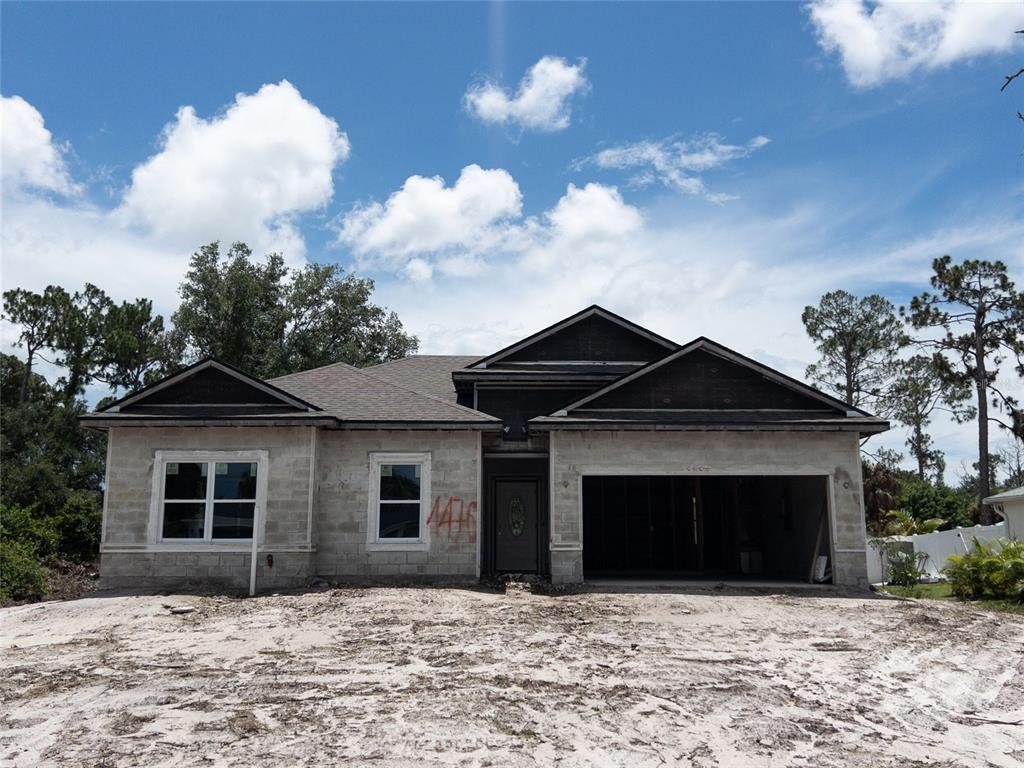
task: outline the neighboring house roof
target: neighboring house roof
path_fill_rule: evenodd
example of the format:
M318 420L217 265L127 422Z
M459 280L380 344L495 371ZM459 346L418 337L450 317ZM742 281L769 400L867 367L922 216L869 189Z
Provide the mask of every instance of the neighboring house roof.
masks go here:
M384 423L474 425L500 427L500 420L492 416L389 382L365 369L358 369L344 363L337 363L319 368L288 375L270 380L273 385L316 404L326 412L348 425L375 425Z
M469 365L480 358L479 356L415 355L364 368L362 371L389 383L423 394L432 396L455 404L457 395L453 382L452 373Z
M1017 501L1024 502L1024 486L1012 489L987 497L982 501L986 504L998 504L1013 501Z

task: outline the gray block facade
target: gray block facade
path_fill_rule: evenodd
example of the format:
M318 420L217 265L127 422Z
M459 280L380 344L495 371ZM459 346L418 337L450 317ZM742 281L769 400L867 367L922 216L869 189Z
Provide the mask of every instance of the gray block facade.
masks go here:
M660 431L553 431L550 437L551 475L551 575L554 582L577 582L583 579L582 553L584 545L582 526L581 478L585 475L804 475L828 478L829 523L834 584L850 586L867 586L866 540L858 434L846 432Z
M345 431L300 427L123 428L110 429L107 483L101 545L101 587L121 589L203 589L239 591L248 589L251 564L251 543L160 542L154 473L161 452L182 451L215 455L221 452L259 452L266 456L266 490L257 561L257 590L303 586L316 576L343 580L426 579L469 581L478 575L479 493L479 434L472 431ZM411 551L373 551L366 538L370 497L370 456L376 452L429 454L431 462L427 546Z
M124 428L111 429L102 547L101 585L110 588L246 590L249 584L251 544L161 543L156 529L153 474L160 451L261 451L266 457L265 524L259 534L258 590L303 586L316 576L339 581L406 579L470 581L479 576L481 525L481 433L469 430L400 430L382 431L326 430L311 427ZM552 581L563 584L584 581L581 480L586 475L803 475L827 479L831 559L835 584L863 587L867 584L865 536L858 436L848 432L806 432L554 431L550 437L550 564ZM426 543L411 549L377 548L368 536L373 456L380 453L427 454L430 464Z

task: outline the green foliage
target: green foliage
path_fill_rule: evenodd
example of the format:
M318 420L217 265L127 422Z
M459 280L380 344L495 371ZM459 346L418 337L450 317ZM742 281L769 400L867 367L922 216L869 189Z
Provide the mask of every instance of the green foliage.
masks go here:
M953 594L962 598L978 599L982 598L1005 599L1013 598L1024 601L1024 541L1010 540L981 541L975 537L969 551L962 555L953 555L948 558L945 574L951 583Z
M46 351L50 361L61 369L63 374L56 385L64 401L75 401L91 381L101 381L115 387L136 388L157 369L176 365L180 356L169 361L164 352L170 348L162 317L153 315L151 301L144 299L117 304L95 285L86 284L82 290L71 294L59 286L49 286L40 294L20 289L9 290L3 294L6 318L20 327L18 345L26 350L26 364L17 401L22 404L29 399L27 389L35 361Z
M0 604L23 600L38 600L45 594L47 571L39 562L34 551L23 543L0 538Z
M806 330L821 355L820 361L808 367L806 374L808 379L833 392L847 403L854 406L872 405L882 396L894 372L897 353L908 341L894 306L879 294L858 298L842 289L824 294L817 307L806 306L801 317Z
M234 243L223 256L217 242L202 247L191 259L189 270L180 288L182 302L173 316L175 333L186 356L195 359L212 355L251 374L266 378L341 361L363 366L401 357L417 350L417 339L405 333L399 318L371 302L373 281L343 274L338 266L310 264L291 274L279 254L269 254L263 263L253 260L251 250L243 243Z
M916 520L941 519L945 521L944 529L974 525L973 514L975 510L972 495L944 485L938 485L912 477L907 477L901 480L899 489L895 496L894 507L905 511Z
M994 422L1018 436L1024 435L1024 415L1017 400L995 385L1000 367L1008 358L1013 360L1017 374L1024 377L1024 294L1019 293L1008 276L1006 265L999 261L966 260L954 265L949 255L933 260L932 292L925 292L911 300L909 310L901 307L900 312L916 329L926 331L925 336L917 341L918 346L931 352L935 369L947 384L960 388L971 387L975 393L979 434L979 480L976 500L982 522L988 524L994 520L991 511L983 507L982 500L991 493L989 461L989 422Z
M901 550L891 553L888 558L889 568L889 583L898 586L908 587L918 585L924 575L924 566L928 559L927 553L921 552L906 552Z
M887 534L892 535L908 536L936 532L947 522L941 518L917 519L908 510L899 509L889 510L886 515L887 523Z
M942 480L945 464L942 452L933 446L931 437L926 430L934 413L940 410L950 413L956 421L961 422L974 416L974 410L965 404L971 395L970 387L960 382L952 382L940 375L932 359L923 355L916 355L897 364L895 376L885 395L882 408L886 415L911 428L906 444L918 465L918 478L923 481L930 473L938 482Z

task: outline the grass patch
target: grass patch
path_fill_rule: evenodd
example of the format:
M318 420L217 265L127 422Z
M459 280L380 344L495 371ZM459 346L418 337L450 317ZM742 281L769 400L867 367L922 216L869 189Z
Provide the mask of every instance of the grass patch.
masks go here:
M897 596L917 599L959 600L953 597L951 585L947 582L925 584L924 583L913 586L906 586L886 585L880 589L885 593ZM1012 600L979 599L981 600L960 600L958 601L983 609L1024 615L1024 603Z

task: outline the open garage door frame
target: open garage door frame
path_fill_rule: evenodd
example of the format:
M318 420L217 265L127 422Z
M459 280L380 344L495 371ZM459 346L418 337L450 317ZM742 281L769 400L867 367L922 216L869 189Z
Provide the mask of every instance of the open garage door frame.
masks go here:
M583 577L672 578L780 578L813 581L817 556L827 556L829 572L835 567L834 489L832 476L823 473L783 471L751 474L698 472L649 471L641 468L581 470L579 481L579 512L583 543ZM820 480L820 490L806 481ZM800 515L802 509L810 509L810 515Z

